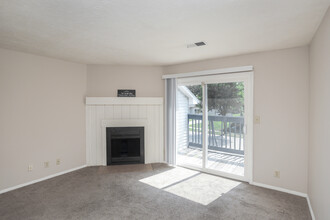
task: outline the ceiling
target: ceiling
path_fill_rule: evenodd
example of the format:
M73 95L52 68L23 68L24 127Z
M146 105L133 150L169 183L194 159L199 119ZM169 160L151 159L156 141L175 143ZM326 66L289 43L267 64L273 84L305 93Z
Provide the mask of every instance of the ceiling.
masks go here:
M295 47L309 44L329 5L330 0L138 0L11 0L0 0L0 47L20 51L77 62L91 64L148 65L167 65L254 52ZM203 41L208 45L200 47L187 48L187 44Z

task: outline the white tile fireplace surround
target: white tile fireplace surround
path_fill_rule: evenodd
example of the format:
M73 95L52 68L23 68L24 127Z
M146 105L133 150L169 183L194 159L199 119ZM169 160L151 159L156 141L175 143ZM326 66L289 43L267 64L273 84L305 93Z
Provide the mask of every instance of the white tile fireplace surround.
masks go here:
M88 166L102 165L106 165L106 127L144 127L145 143L145 163L164 162L163 120L163 98L136 97L132 98L106 97L86 97L86 162Z

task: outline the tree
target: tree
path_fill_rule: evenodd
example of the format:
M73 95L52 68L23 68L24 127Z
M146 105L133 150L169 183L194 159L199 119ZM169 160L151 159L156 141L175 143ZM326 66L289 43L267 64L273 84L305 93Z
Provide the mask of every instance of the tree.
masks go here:
M240 82L238 83L232 82L234 83L227 83L209 84L207 85L208 97L208 111L215 109L219 115L225 116L227 113L240 114L244 111L244 84ZM186 86L201 102L197 107L202 108L202 86L200 85L194 86Z

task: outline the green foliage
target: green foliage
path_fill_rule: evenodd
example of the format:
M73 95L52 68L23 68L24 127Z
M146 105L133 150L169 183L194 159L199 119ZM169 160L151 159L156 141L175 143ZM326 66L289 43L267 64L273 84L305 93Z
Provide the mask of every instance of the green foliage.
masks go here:
M209 84L207 85L208 95L208 111L216 110L218 114L224 116L228 113L237 114L241 114L244 110L244 85L242 82L234 83L227 83ZM195 85L193 86L187 86L187 87L202 103L202 85ZM197 107L202 108L201 103Z

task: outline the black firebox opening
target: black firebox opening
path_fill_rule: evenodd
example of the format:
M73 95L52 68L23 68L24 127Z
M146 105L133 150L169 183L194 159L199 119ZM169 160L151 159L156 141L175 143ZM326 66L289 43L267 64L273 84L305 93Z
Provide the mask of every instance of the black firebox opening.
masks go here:
M133 164L144 163L144 127L110 127L106 129L107 141L107 165L120 164Z

